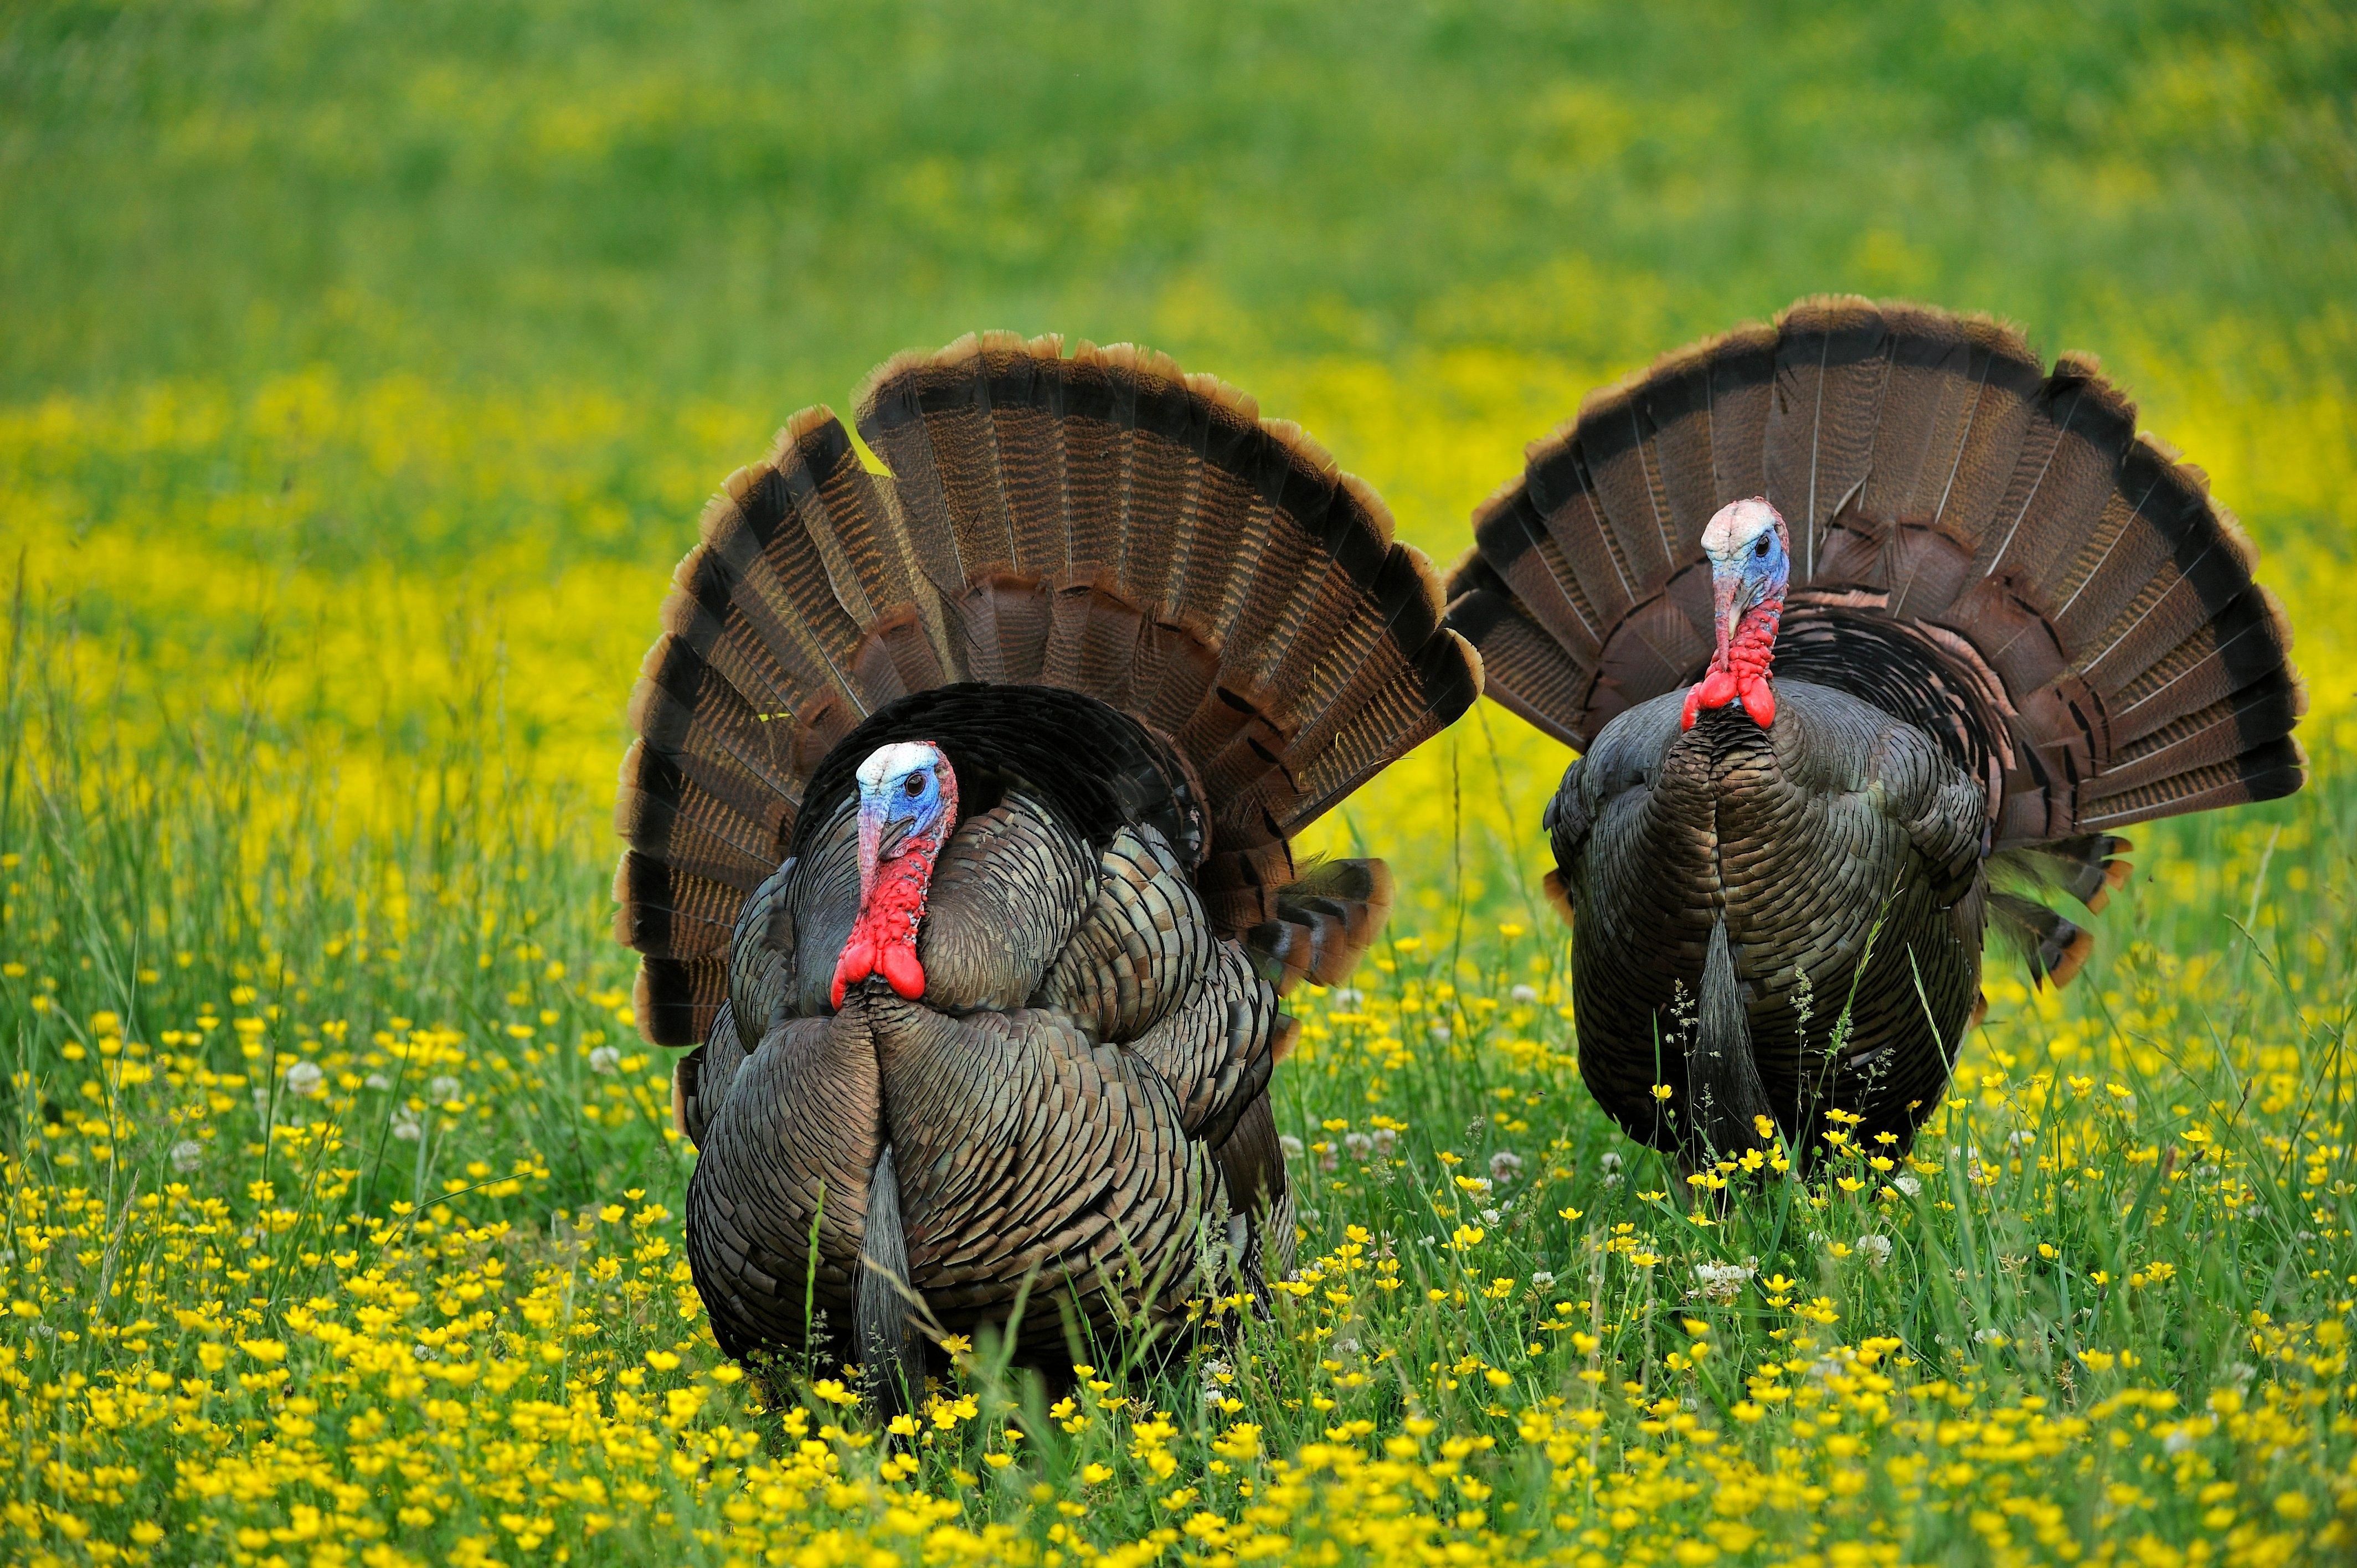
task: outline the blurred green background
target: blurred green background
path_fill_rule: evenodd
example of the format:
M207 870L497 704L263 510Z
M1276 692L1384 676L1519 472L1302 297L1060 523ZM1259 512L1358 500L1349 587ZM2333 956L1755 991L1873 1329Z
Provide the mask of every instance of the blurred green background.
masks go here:
M1257 362L1335 353L1386 359L1471 342L1597 364L1633 360L1814 290L1899 291L2012 315L2041 339L2087 340L2124 316L2187 348L2223 315L2275 332L2303 366L2339 364L2350 349L2352 33L2333 9L2214 4L1147 5L1144 6L195 4L13 6L5 46L0 384L16 396L178 373L244 379L311 361L470 381L587 378L624 392L805 398L836 392L892 349L993 324L1103 338L1151 336L1174 353Z

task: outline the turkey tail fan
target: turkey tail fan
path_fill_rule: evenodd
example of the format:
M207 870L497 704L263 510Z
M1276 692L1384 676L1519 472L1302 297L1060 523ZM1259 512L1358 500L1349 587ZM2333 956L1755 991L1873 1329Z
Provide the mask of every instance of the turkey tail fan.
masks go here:
M737 474L704 515L701 542L682 564L630 706L637 740L624 764L616 825L628 843L617 877L618 935L642 952L639 1022L657 1044L702 1041L726 991L728 932L742 903L790 851L805 793L835 782L820 766L856 729L946 708L947 688L1054 688L1118 709L1144 732L1124 762L1193 802L1173 839L1191 841L1206 910L1231 936L1292 917L1321 972L1359 949L1368 904L1307 888L1289 905L1292 835L1470 704L1480 690L1480 658L1442 618L1438 582L1420 554L1394 542L1383 503L1294 425L1264 418L1243 393L1146 350L988 334L888 361L857 395L859 436L888 471L875 474L833 412L814 407L790 421L769 461ZM1135 779L1103 786L1125 800Z
M2083 357L2065 356L2047 371L2010 327L1918 306L1823 297L1669 356L1639 377L1587 398L1576 420L1530 447L1524 473L1476 510L1476 549L1451 577L1448 621L1482 650L1492 695L1565 743L1583 749L1619 712L1697 679L1715 647L1701 527L1721 504L1763 494L1788 521L1794 574L1777 648L1777 672L1837 687L1922 725L1988 788L1996 848L2078 842L2141 820L2291 793L2306 774L2293 730L2306 705L2279 606L2253 578L2254 548L2201 477L2136 428L2134 408Z

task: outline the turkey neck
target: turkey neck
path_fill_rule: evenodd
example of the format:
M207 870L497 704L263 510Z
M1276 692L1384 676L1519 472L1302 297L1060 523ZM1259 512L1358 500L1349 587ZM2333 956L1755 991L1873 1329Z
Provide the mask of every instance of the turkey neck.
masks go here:
M1781 588L1744 617L1735 634L1722 652L1721 662L1734 676L1739 688L1766 680L1771 662L1785 596Z

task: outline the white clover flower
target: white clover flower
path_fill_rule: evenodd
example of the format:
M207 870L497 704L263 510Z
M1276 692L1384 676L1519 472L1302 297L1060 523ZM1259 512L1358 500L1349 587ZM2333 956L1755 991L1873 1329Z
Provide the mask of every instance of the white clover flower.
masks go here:
M1291 1133L1281 1133L1279 1139L1280 1150L1287 1159L1300 1158L1306 1151L1306 1146L1300 1138Z
M1616 1151L1609 1151L1602 1155L1599 1164L1602 1171L1609 1176L1616 1174L1621 1170L1623 1163L1622 1156Z
M298 1060L286 1069L284 1075L285 1086L289 1093L305 1098L316 1098L327 1092L327 1076L324 1069L316 1063L305 1059Z
M1756 1269L1753 1265L1706 1262L1694 1265L1697 1292L1707 1299L1722 1305L1733 1302L1739 1294L1744 1285L1756 1276Z
M1530 1277L1530 1284L1534 1292L1543 1294L1552 1290L1556 1281L1556 1276L1550 1272L1541 1270L1533 1272Z
M1363 1164L1369 1160L1374 1151L1374 1139L1367 1133L1353 1132L1347 1134L1343 1141L1344 1146L1354 1160Z
M1365 1002L1365 993L1358 988L1346 986L1338 988L1329 993L1334 1006L1346 1009L1356 1008Z
M618 1047L611 1046L601 1046L591 1049L588 1058L588 1065L593 1072L603 1075L612 1075L619 1071L621 1054Z
M1361 1345L1355 1338L1346 1337L1336 1341L1334 1348L1341 1355L1355 1357L1361 1352Z
M1488 1197L1492 1189L1492 1184L1489 1178L1473 1176L1457 1178L1461 1188L1477 1198Z
M436 1076L428 1084L428 1098L436 1104L446 1103L460 1097L462 1085L456 1077L447 1074Z
M404 1108L396 1112L391 1122L391 1133L395 1139L403 1141L418 1141L423 1135L423 1121L416 1112Z
M1484 1208L1479 1211L1486 1225L1494 1228L1501 1223L1502 1216L1500 1210L1494 1208Z
M1389 1158L1397 1144L1397 1133L1393 1129L1386 1127L1378 1127L1371 1136L1373 1151L1379 1156Z
M2195 1440L2193 1434L2181 1424L2170 1428L2163 1443L2167 1453L2173 1456L2181 1455L2192 1446Z
M1540 993L1535 987L1527 983L1518 983L1511 988L1510 994L1512 1001L1519 1003L1534 1003L1539 1000Z
M1871 1266L1878 1269L1887 1264L1892 1253L1893 1245L1889 1238L1877 1234L1861 1235L1855 1243L1856 1251L1866 1258Z
M184 1175L193 1173L203 1164L204 1152L202 1144L192 1139L184 1139L173 1144L169 1152L169 1161L175 1172Z
M1915 1176L1909 1175L1900 1175L1894 1177L1892 1184L1900 1193L1911 1198L1921 1195L1922 1183Z
M382 1073L372 1072L366 1076L364 1082L369 1089L382 1091L390 1090L393 1086L392 1081Z
M1974 1342L2002 1348L2007 1342L2007 1337L1999 1331L1990 1328L1981 1328L1972 1336Z
M1521 1156L1513 1152L1501 1150L1492 1154L1489 1162L1491 1179L1501 1186L1510 1182L1519 1176L1523 1167L1523 1162Z

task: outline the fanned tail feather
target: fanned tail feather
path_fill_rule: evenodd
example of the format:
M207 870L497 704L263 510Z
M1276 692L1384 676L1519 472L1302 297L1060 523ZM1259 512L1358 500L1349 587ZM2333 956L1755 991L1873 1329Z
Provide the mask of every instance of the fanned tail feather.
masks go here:
M2088 834L2021 846L1996 856L1996 865L2035 884L2065 892L2093 913L2101 913L2111 893L2124 885L2133 871L2133 864L2118 857L2133 849L2131 841L2110 834Z
M2023 952L2034 983L2067 984L2083 966L2093 949L2093 935L2047 906L2016 895L1993 891L1986 901L1991 924Z
M1304 980L1330 987L1346 979L1383 929L1396 895L1391 872L1378 860L1341 860L1311 864L1275 894L1275 916L1244 932L1244 946L1281 996Z

